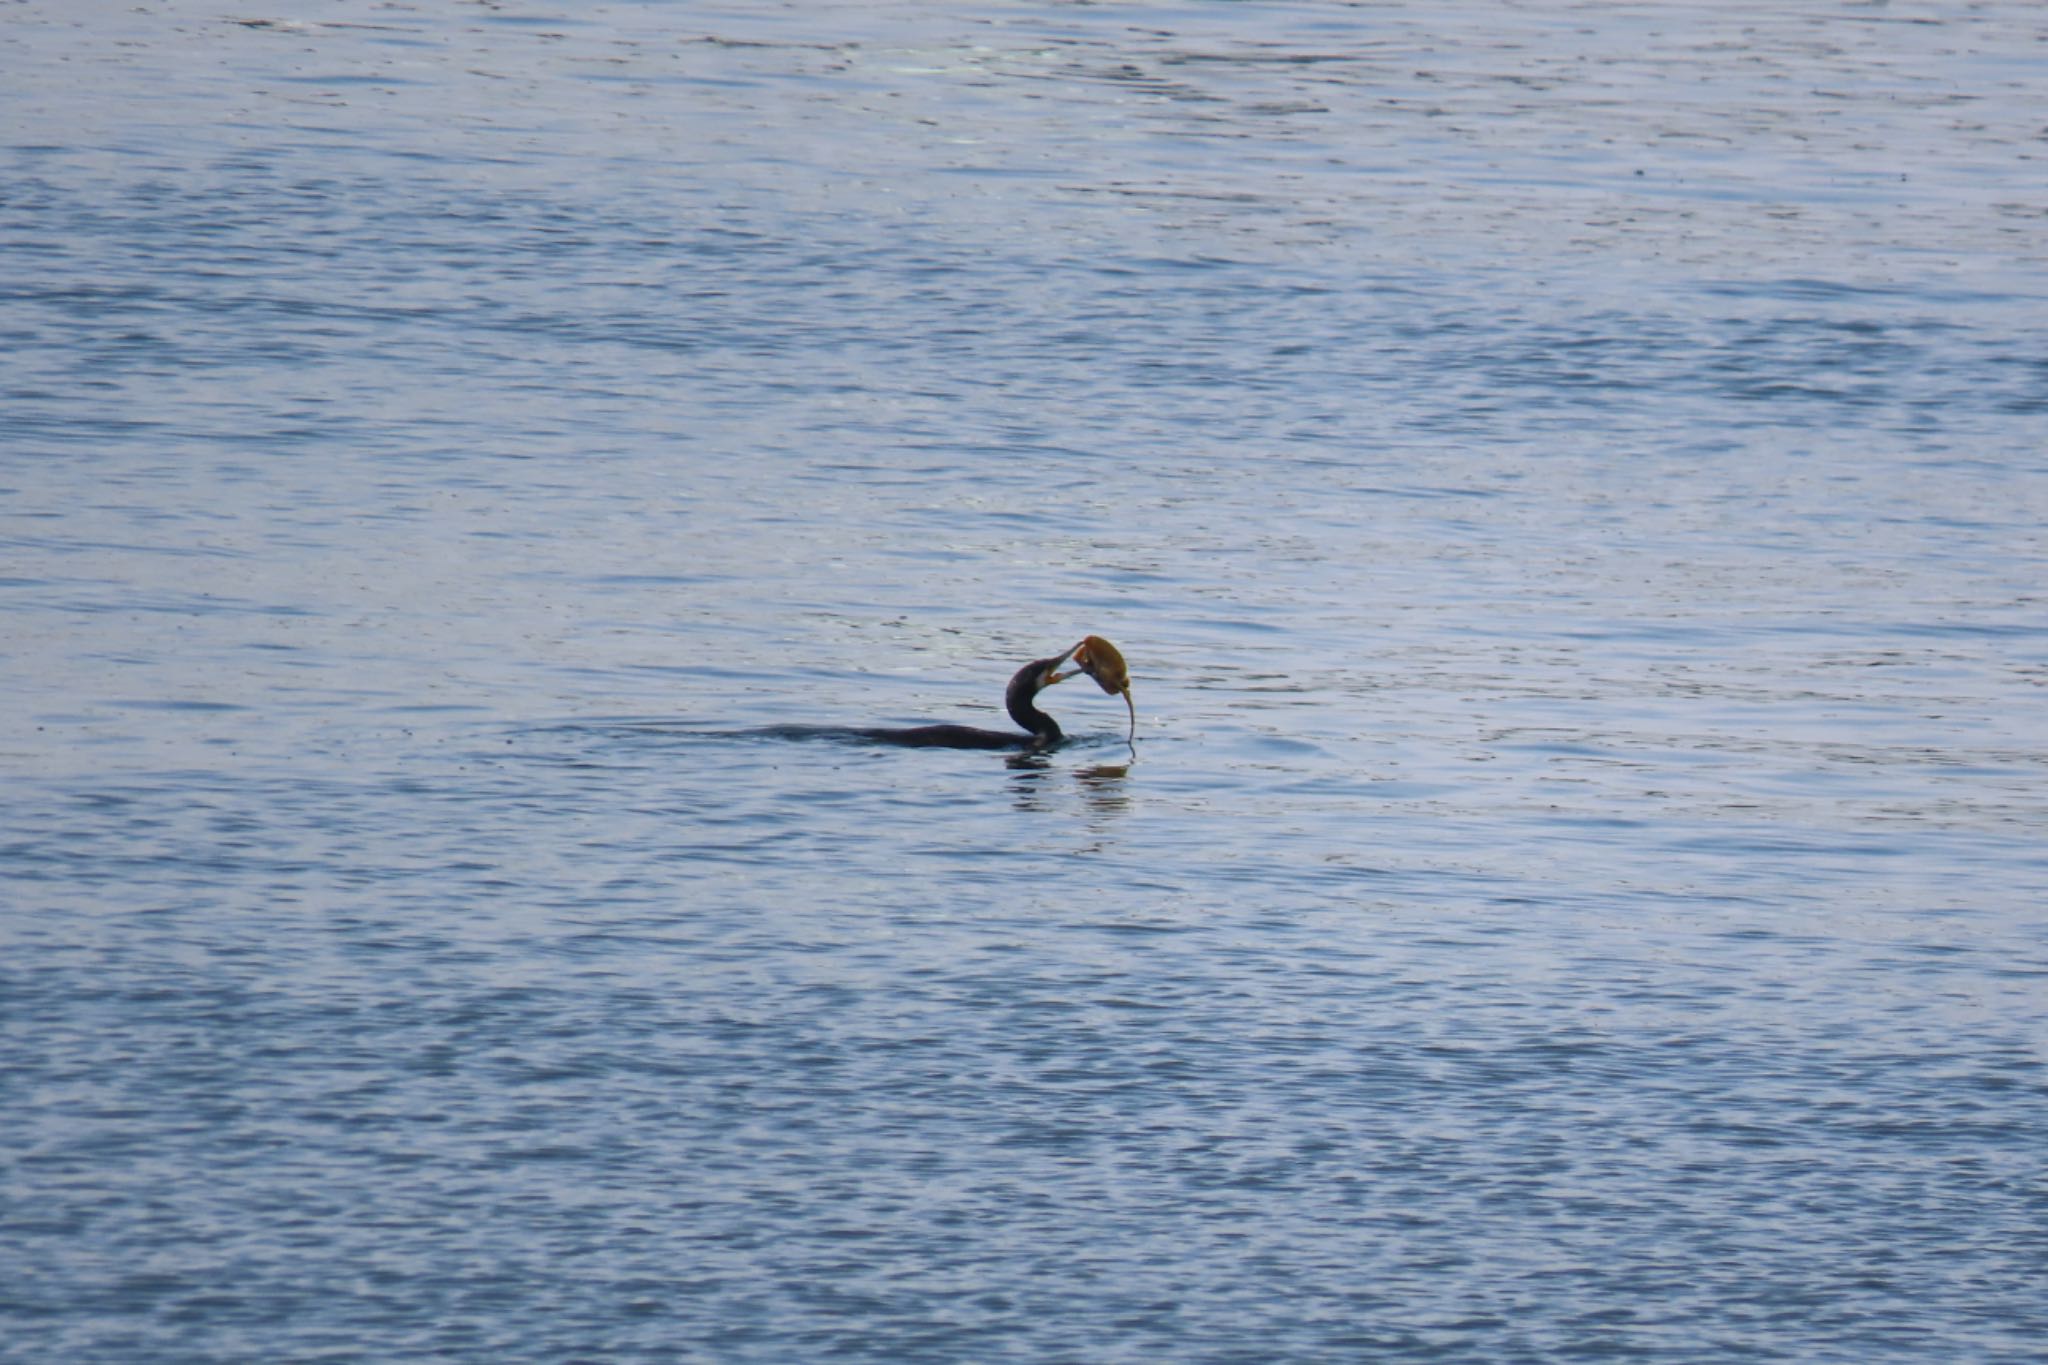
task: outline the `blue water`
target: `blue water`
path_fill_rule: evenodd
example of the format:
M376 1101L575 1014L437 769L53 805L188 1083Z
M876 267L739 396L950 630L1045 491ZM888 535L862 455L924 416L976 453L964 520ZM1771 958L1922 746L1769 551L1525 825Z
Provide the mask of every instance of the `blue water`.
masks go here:
M2048 22L2034 6L1310 4L417 7L289 1L267 8L15 5L0 25L0 1358L25 1361L490 1359L659 1361L2024 1360L2048 1341L2048 207L2041 170ZM1038 757L791 741L773 727L1003 722L1004 680L1094 631L1123 647L1140 720L1081 681L1047 695L1073 742Z

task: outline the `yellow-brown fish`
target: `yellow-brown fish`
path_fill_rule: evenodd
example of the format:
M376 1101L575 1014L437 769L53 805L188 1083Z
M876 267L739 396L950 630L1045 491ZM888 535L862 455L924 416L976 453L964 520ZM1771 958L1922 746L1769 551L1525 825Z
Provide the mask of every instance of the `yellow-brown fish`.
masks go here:
M1094 679L1105 693L1123 695L1130 713L1130 732L1126 742L1135 742L1135 707L1131 695L1128 667L1119 650L1111 642L1097 635L1089 635L1069 653L1073 662Z

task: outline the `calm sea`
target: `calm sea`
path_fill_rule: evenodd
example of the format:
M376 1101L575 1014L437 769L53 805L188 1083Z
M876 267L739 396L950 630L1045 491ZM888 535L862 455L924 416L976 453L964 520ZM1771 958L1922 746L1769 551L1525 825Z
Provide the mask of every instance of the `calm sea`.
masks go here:
M10 1361L1328 1362L1366 1360L2043 1360L2048 1314L2048 14L2028 3L659 3L29 0L0 9L0 1357ZM1037 758L786 739L772 726L1003 723L1004 680L1094 631L1129 657L1140 728L1083 680L1048 697L1074 741Z

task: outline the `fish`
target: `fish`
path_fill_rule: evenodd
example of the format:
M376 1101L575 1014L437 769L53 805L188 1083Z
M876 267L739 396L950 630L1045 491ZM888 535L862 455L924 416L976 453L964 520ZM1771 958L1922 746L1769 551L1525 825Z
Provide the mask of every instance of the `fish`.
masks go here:
M1094 680L1106 694L1122 694L1130 714L1130 729L1126 742L1135 743L1135 706L1131 695L1128 665L1116 646L1101 636L1091 634L1069 651L1068 657Z

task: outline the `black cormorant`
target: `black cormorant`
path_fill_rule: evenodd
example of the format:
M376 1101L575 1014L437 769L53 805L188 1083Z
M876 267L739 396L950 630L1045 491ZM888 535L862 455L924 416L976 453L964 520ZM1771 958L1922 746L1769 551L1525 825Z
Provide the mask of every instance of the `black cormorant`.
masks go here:
M1135 709L1131 699L1127 666L1113 643L1093 634L1062 654L1027 663L1014 674L1006 689L1005 704L1009 715L1025 734L958 724L932 724L904 728L785 725L747 733L791 739L828 739L875 742L894 746L994 750L1019 750L1035 755L1060 743L1065 737L1058 723L1034 704L1038 692L1083 672L1095 680L1105 693L1122 694L1131 713L1131 739L1135 737ZM1069 671L1060 670L1070 661L1076 666Z
M970 749L1020 749L1035 752L1057 745L1065 736L1056 720L1036 707L1035 698L1040 691L1076 675L1072 672L1062 673L1058 671L1081 646L1060 655L1027 663L1014 674L1006 690L1005 703L1009 716L1028 733L1020 734L958 724L933 724L900 729L880 728L854 730L859 737L901 746Z

